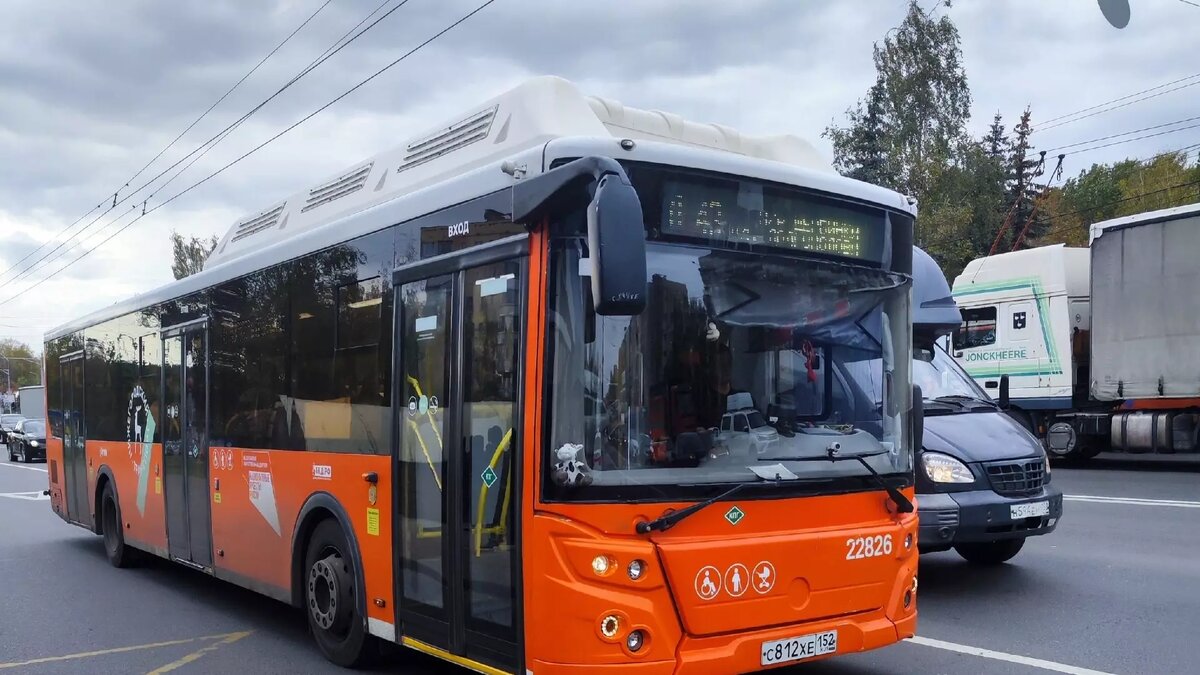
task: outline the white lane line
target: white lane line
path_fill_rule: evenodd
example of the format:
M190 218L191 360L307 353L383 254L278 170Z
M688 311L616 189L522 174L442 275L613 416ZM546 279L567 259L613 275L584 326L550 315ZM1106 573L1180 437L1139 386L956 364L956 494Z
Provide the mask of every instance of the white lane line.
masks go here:
M990 659L1023 665L1044 670L1072 675L1112 675L1106 672L1072 666L1055 662L985 649L918 636L914 636L906 641L919 645Z
M47 469L45 468L33 466L27 466L19 464L9 463L4 463L0 462L0 466L22 469L47 473Z
M42 500L49 500L49 496L43 494L40 490L35 492L26 492L4 493L0 493L0 497L35 501Z
M1200 501L1169 500L1098 496L1090 495L1064 495L1064 501L1070 501L1092 503L1104 503L1143 506L1157 506L1200 509Z

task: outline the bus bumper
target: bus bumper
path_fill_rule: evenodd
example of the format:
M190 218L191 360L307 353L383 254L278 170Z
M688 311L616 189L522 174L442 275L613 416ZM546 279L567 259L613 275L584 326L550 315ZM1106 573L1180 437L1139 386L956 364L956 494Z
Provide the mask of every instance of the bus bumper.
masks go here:
M528 671L534 674L634 673L638 675L733 675L806 663L887 646L912 636L915 632L917 616L913 613L894 623L881 610L867 614L828 621L807 623L767 630L707 637L685 636L678 645L678 660L645 662L630 662L607 665L550 663L532 660ZM838 649L836 653L773 666L761 666L761 649L764 642L829 631L838 630Z

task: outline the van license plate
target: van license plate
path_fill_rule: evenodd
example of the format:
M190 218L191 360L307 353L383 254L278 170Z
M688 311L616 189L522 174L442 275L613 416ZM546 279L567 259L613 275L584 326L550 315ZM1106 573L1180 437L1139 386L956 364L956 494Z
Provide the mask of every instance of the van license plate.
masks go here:
M837 631L827 631L820 633L812 634L779 640L763 642L761 646L761 665L765 666L802 660L832 653L837 652Z
M1032 517L1045 516L1049 514L1049 501L1041 501L1032 503L1013 505L1010 507L1011 511L1011 518L1015 520L1025 518Z

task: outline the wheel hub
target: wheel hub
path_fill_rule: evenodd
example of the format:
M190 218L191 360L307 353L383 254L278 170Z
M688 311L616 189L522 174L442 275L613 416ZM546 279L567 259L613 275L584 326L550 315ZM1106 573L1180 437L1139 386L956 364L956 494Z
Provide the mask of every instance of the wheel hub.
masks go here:
M317 626L326 631L340 631L349 619L349 594L350 584L342 559L337 554L332 554L315 562L310 570L308 578L308 605L310 613Z

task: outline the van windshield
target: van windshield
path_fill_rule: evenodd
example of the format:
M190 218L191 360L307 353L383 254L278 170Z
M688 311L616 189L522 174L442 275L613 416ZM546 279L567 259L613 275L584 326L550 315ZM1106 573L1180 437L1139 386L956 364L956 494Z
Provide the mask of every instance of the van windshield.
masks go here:
M972 398L985 401L992 401L988 395L940 345L935 345L930 349L914 349L913 370L913 383L921 387L923 398L927 400L956 396Z

